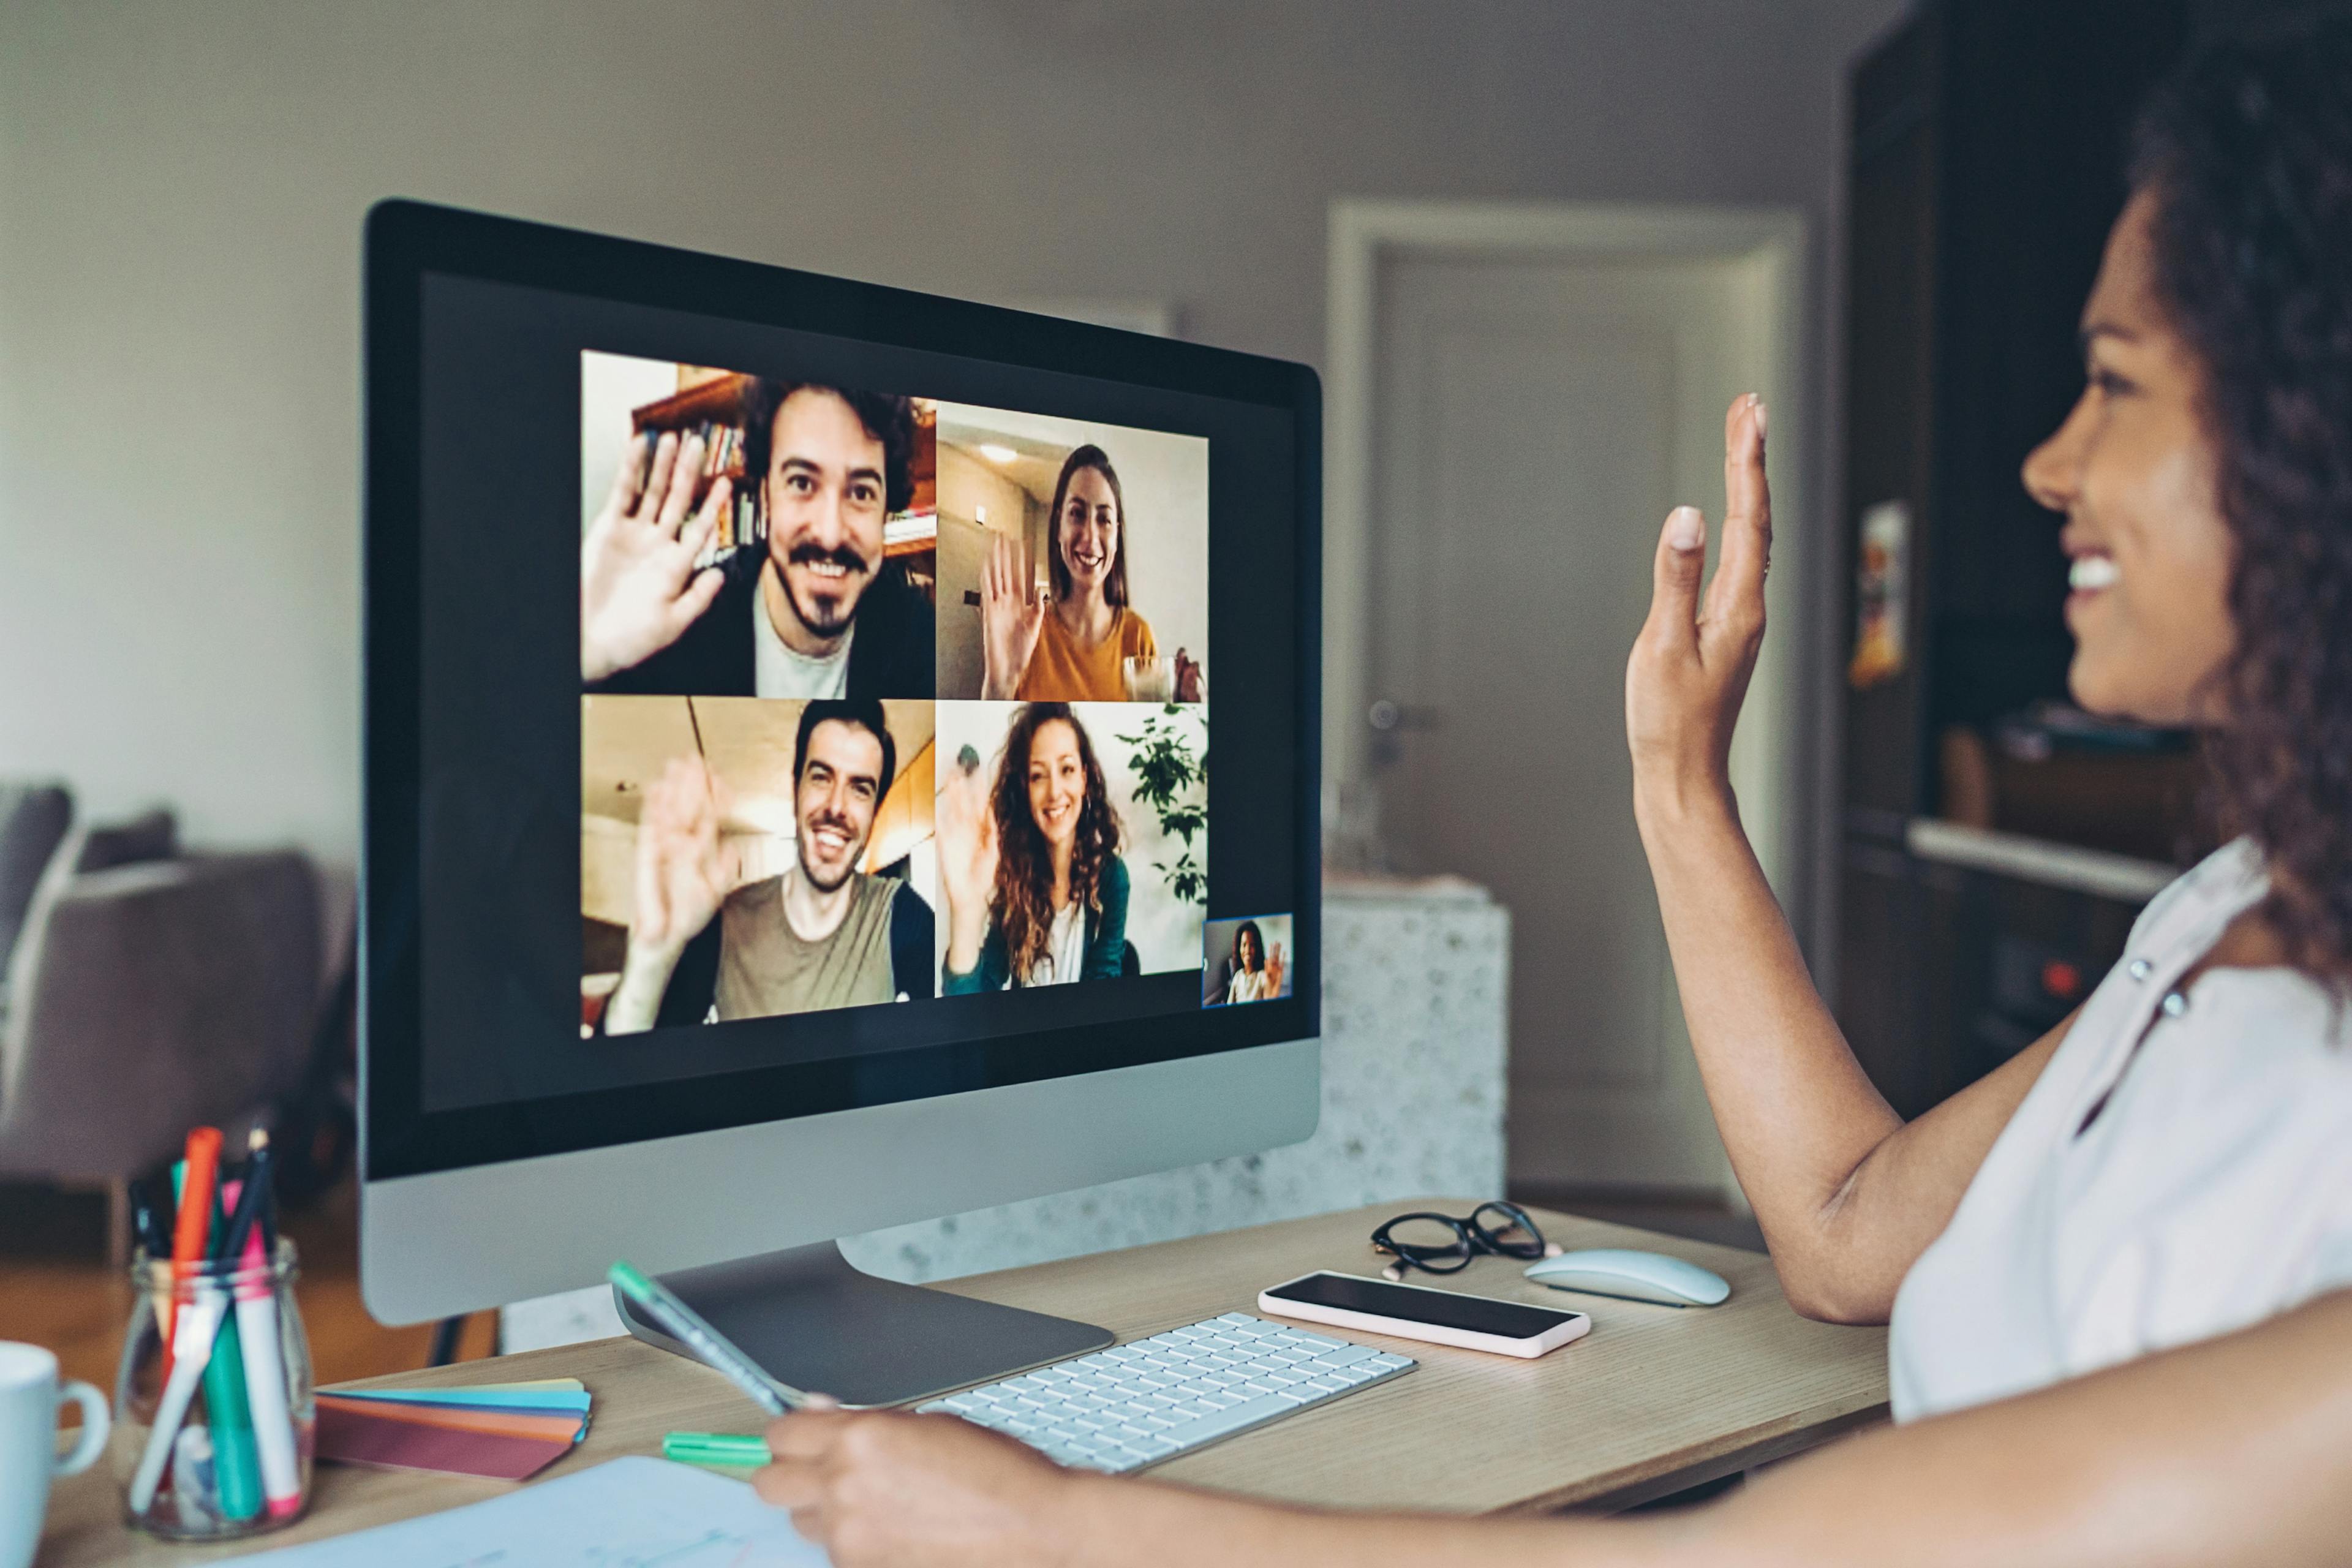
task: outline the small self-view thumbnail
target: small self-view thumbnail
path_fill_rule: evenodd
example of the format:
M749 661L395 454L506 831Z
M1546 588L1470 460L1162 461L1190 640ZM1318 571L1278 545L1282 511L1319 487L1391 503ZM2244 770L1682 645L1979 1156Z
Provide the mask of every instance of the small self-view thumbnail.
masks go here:
M1292 995L1292 915L1282 913L1207 921L1203 929L1202 1006L1221 1006L1276 999Z

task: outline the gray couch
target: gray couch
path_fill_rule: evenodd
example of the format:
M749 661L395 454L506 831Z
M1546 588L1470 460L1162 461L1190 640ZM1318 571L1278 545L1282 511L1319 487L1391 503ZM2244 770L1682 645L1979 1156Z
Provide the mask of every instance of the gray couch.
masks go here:
M113 1201L110 1250L128 1256L126 1183L173 1157L192 1124L241 1124L301 1079L320 1003L322 942L319 876L298 851L196 855L180 850L171 818L162 812L113 828L75 826L70 795L58 784L0 784L0 1176L106 1188Z

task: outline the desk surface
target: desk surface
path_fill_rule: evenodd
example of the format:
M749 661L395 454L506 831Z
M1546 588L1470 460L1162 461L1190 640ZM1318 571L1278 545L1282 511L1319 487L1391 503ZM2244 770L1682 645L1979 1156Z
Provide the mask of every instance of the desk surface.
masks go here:
M1409 1374L1154 1468L1155 1479L1316 1505L1477 1512L1623 1507L1783 1456L1884 1417L1886 1397L1884 1331L1811 1323L1789 1310L1764 1256L1537 1210L1549 1237L1567 1247L1643 1247L1697 1261L1729 1279L1734 1293L1719 1309L1685 1310L1561 1294L1528 1283L1507 1259L1482 1258L1464 1274L1425 1283L1589 1311L1595 1327L1586 1338L1531 1363L1339 1330L1346 1337L1412 1355L1423 1364ZM1103 1324L1126 1341L1233 1310L1252 1311L1260 1289L1315 1268L1375 1273L1367 1237L1379 1220L1416 1206L1466 1214L1475 1199L1392 1204L954 1280L938 1288ZM542 1474L552 1478L625 1454L655 1454L668 1429L757 1431L759 1412L718 1374L626 1338L370 1380L366 1386L433 1386L538 1376L580 1376L596 1396L594 1424L581 1450ZM104 1464L57 1487L36 1568L199 1562L336 1534L501 1494L507 1483L336 1466L320 1467L311 1512L291 1529L234 1547L169 1547L125 1530L119 1485Z

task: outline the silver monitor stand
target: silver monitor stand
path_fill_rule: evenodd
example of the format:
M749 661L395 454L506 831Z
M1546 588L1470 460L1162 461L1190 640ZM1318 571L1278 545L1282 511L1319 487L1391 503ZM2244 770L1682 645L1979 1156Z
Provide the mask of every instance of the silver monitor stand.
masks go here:
M856 1268L830 1240L664 1275L661 1281L772 1376L792 1386L832 1395L852 1408L897 1405L1106 1348L1116 1337L1102 1328L936 1289L879 1279ZM691 1352L641 1317L616 1288L614 1301L633 1336L682 1356Z

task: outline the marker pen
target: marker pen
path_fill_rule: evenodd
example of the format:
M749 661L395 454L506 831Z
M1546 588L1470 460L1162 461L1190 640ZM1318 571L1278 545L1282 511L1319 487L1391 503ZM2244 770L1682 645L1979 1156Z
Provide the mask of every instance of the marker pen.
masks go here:
M265 1238L266 1224L247 1222L242 1261L236 1276L236 1316L243 1348L248 1400L267 1507L271 1519L289 1518L302 1506L300 1479L279 1330L279 1319L270 1277L274 1258ZM265 1215L272 1203L272 1159L266 1131L257 1129L252 1136L252 1157L247 1178L254 1215Z

